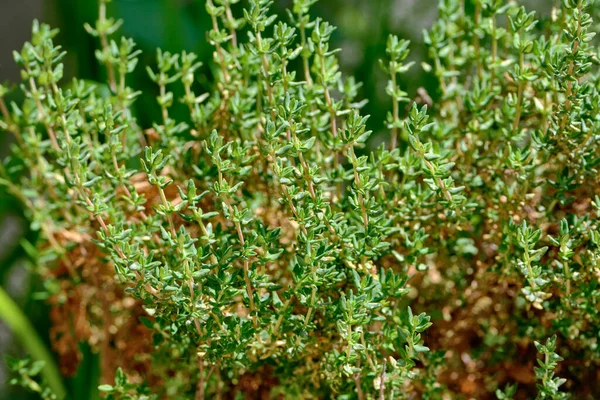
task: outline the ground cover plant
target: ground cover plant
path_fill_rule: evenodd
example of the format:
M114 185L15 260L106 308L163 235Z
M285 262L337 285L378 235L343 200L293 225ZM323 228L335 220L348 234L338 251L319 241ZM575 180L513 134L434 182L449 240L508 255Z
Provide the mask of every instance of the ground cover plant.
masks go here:
M210 91L201 92L197 79L201 66L195 54L157 51L155 64L140 67L135 42L118 35L120 23L106 14L107 0L101 0L97 22L85 28L98 42L97 61L106 72L106 83L62 79L64 53L56 42L57 31L35 22L31 41L13 55L22 72L20 85L0 87L0 128L16 137L10 156L1 164L0 183L23 203L38 240L23 243L45 288L39 299L51 304L51 341L64 377L76 372L84 344L101 358L101 391L108 399L303 398L376 399L403 398L593 399L600 396L599 356L600 202L598 185L600 102L594 16L598 8L589 0L558 1L546 19L511 0L440 0L438 21L424 34L430 58L419 66L406 62L411 44L391 34L381 68L389 77L390 108L383 137L372 137L357 77L342 76L330 39L335 27L311 17L310 8L317 0L295 0L286 16L271 15L269 1L205 0L213 26L208 38L215 52L209 71ZM69 396L47 356L45 360L10 360L15 382L49 399ZM405 93L397 78L410 68L424 68L439 83L435 102L426 92ZM132 104L146 96L155 97L160 109L152 126L139 126ZM153 93L135 91L127 77L137 68L145 68L156 89ZM10 90L22 90L25 101L8 103L3 100ZM174 108L187 109L187 118L176 121L171 115Z

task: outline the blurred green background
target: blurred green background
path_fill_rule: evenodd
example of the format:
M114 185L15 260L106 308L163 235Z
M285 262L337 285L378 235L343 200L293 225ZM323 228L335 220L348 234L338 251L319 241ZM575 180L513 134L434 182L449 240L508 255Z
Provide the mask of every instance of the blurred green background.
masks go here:
M392 104L385 92L387 79L379 67L377 60L385 56L385 47L388 34L393 33L412 41L410 60L418 61L399 83L413 98L418 87L424 87L435 100L436 80L422 70L419 63L427 58L422 39L422 30L429 27L437 15L437 0L322 0L313 7L313 16L320 16L338 27L332 39L335 47L341 48L340 61L343 72L364 83L359 97L370 99L363 112L371 115L370 128L385 135L382 124ZM132 87L153 95L141 97L136 104L137 115L142 127L149 127L158 108L154 103L155 86L147 77L144 66L153 63L157 47L173 52L184 50L196 52L206 66L196 77L206 88L210 87L210 76L206 67L212 57L212 49L206 40L209 19L202 0L112 0L110 14L125 21L118 34L132 37L143 51L140 64L132 78ZM0 81L18 82L19 72L12 60L12 50L19 49L30 36L31 21L36 18L60 28L61 32L56 40L69 52L65 62L67 80L73 76L96 81L104 81L103 71L94 60L95 41L83 29L84 22L94 23L97 12L97 0L0 0ZM30 277L28 270L35 260L28 260L20 240L34 241L36 234L27 227L20 204L0 189L0 284L17 303L31 321L40 338L48 344L48 311L43 302L35 300L34 294L42 286ZM76 376L65 382L73 399L97 399L97 359L88 352ZM27 353L16 336L0 320L0 354L19 357ZM0 357L0 399L26 399L30 397L9 387L4 357ZM5 157L9 151L11 139L7 133L0 131L0 158ZM275 0L273 10L287 20L284 10L292 5L292 0ZM549 0L529 0L522 3L539 10L550 4ZM16 89L13 97L18 98L20 93Z

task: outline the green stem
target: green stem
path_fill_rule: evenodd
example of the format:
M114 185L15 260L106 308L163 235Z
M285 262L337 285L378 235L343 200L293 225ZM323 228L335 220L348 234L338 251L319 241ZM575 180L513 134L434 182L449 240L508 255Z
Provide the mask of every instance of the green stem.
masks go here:
M398 89L396 79L396 73L394 70L391 75L392 86L395 93L392 95L393 107L393 123L394 125L392 129L392 137L390 146L390 150L394 150L397 145L398 133L398 129L397 127L399 119L399 103L397 98L396 93Z
M524 83L520 76L519 78L518 87L517 99L516 112L516 116L513 125L512 129L514 133L517 133L521 117L524 86ZM524 64L524 54L522 48L519 55L519 70L520 74L523 74ZM524 36L522 32L520 35L521 39L521 44L524 40Z
M570 296L571 288L571 276L569 262L568 260L564 260L563 267L566 280L566 296L568 297Z
M534 291L536 288L535 279L535 275L533 269L531 265L531 261L529 253L529 248L526 248L524 253L525 261L527 267L528 273L528 279L531 287Z

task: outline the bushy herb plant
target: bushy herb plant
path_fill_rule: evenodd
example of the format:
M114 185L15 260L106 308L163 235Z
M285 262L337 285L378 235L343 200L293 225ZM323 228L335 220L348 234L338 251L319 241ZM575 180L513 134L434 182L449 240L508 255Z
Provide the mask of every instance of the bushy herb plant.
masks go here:
M190 398L302 398L375 399L408 398L537 398L542 399L597 398L600 325L599 136L600 86L593 17L597 10L590 0L557 1L549 18L539 18L513 0L440 0L439 19L425 34L429 59L421 65L439 83L436 95L406 93L398 82L408 67L409 43L392 35L387 41L387 58L379 61L389 80L390 109L385 132L370 132L358 81L341 73L335 50L329 43L335 27L309 14L315 0L295 0L287 16L270 15L268 0L205 0L212 24L208 38L214 49L208 92L196 81L201 67L194 53L173 54L158 50L155 64L146 67L156 93L139 93L127 78L137 67L139 54L133 41L116 35L121 22L106 16L107 0L101 0L98 20L85 28L100 44L95 57L106 72L107 82L63 81L63 50L54 42L58 31L34 22L32 40L13 56L21 68L23 102L6 104L7 86L0 88L0 128L15 135L12 154L2 165L0 182L22 202L39 240L25 245L45 286L44 298L52 307L51 339L66 375L76 369L81 341L102 357L102 392L113 399ZM52 399L52 390L37 378L43 364L13 360L18 382ZM139 96L155 96L159 107L153 126L139 126L133 105ZM175 108L188 110L184 120L171 117Z

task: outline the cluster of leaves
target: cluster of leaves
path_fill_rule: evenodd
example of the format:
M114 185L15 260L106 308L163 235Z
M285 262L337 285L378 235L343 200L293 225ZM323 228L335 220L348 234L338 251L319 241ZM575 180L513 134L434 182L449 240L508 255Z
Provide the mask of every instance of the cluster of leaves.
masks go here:
M202 93L197 81L197 55L158 51L156 65L147 68L160 110L152 127L140 127L131 106L143 94L128 85L139 54L132 39L114 39L121 23L106 16L107 0L101 0L98 22L85 28L101 44L95 56L108 73L106 85L80 80L62 83L64 52L54 42L56 31L35 22L32 40L14 55L22 70L23 103L4 104L7 88L0 89L0 128L16 136L11 156L2 165L0 182L22 201L41 240L30 248L50 299L73 325L62 336L73 330L104 358L102 390L112 398L222 398L242 393L265 398L408 398L419 393L425 398L441 398L456 391L480 398L496 393L500 399L535 392L542 398L565 398L564 388L576 390L579 397L594 396L594 389L583 384L599 365L599 254L598 138L600 99L590 0L565 0L554 7L550 20L540 20L513 1L493 0L440 1L440 18L425 35L432 64L422 63L439 80L439 102L419 105L398 84L398 75L407 71L408 42L391 35L387 43L387 59L381 61L392 106L383 143L375 148L355 78L343 76L329 40L335 28L308 13L316 0L295 0L286 19L269 14L269 0L205 0L213 26L207 38L214 48L210 91ZM139 317L139 335L124 343L115 339L124 319ZM80 284L94 285L111 295L81 299L72 295ZM141 342L152 350L134 356L136 365L118 353ZM570 366L561 371L571 379L553 377L562 359L555 353L556 343ZM186 107L189 116L182 121L171 118L173 107ZM517 362L534 377L511 375ZM534 372L535 348L546 357ZM536 343L556 334L544 347ZM85 321L68 315L75 309ZM112 280L98 279L98 270Z
M15 377L10 380L11 385L17 385L25 388L32 392L38 394L43 400L55 400L57 397L50 386L43 379L39 379L39 376L45 366L45 362L40 360L36 361L33 361L29 358L17 360L18 359L7 358L7 363L11 371L14 373Z

